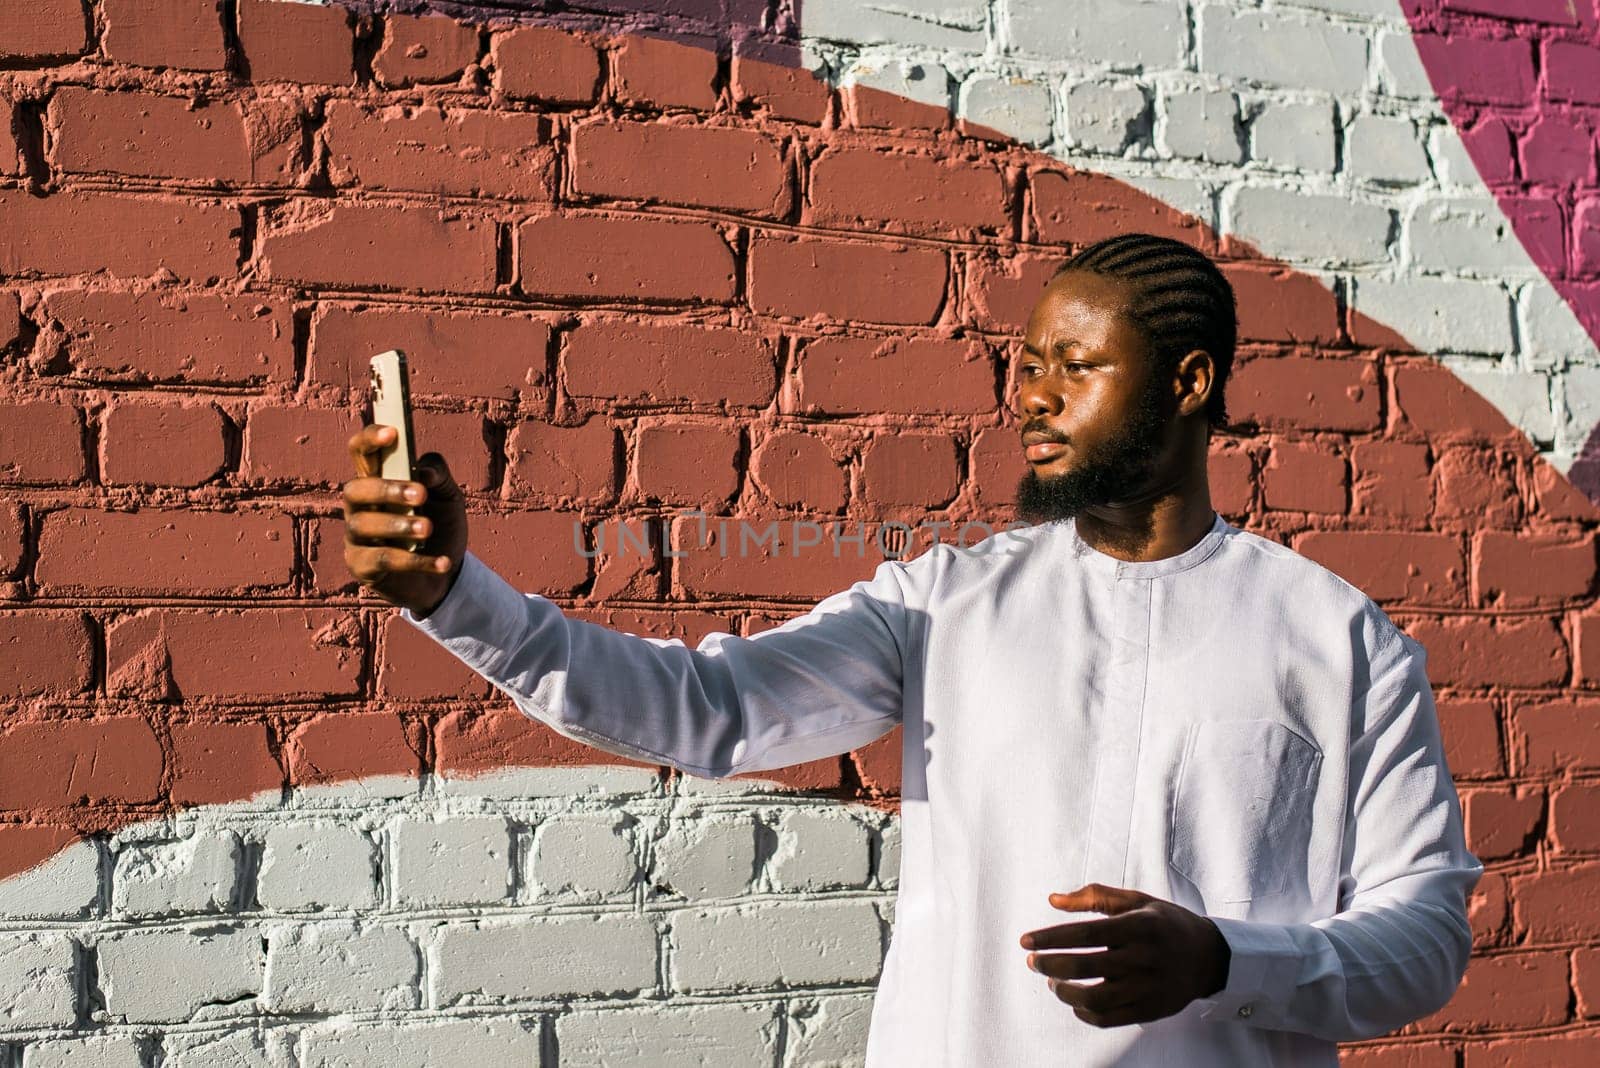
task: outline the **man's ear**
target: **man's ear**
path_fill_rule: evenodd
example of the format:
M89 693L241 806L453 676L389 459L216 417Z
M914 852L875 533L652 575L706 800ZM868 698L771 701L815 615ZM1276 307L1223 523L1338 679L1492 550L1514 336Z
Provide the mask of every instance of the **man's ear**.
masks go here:
M1178 400L1179 415L1188 415L1205 410L1215 379L1215 364L1209 353L1203 349L1193 349L1179 360L1174 377Z

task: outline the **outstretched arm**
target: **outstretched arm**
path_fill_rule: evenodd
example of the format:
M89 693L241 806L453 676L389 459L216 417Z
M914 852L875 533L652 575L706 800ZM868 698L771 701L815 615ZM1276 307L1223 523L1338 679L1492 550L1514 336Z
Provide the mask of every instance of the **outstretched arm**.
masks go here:
M805 615L746 639L723 632L709 634L692 650L680 640L641 637L566 616L550 599L518 591L468 550L450 593L421 620L406 608L400 614L509 696L521 710L562 734L606 751L712 778L780 767L853 750L889 731L901 717L903 643L905 639L904 562L883 561L873 576L826 598Z

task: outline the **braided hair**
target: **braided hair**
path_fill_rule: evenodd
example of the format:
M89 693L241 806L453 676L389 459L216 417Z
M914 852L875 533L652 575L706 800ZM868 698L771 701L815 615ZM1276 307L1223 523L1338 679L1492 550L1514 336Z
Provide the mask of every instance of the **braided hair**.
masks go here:
M1233 362L1237 332L1236 304L1231 285L1207 255L1180 241L1143 233L1127 233L1089 245L1065 262L1054 274L1052 281L1071 271L1086 272L1122 282L1129 293L1128 314L1151 345L1157 372L1172 373L1183 356L1196 348L1205 350L1213 359L1216 378L1207 402L1207 417L1213 429L1227 426L1224 387Z

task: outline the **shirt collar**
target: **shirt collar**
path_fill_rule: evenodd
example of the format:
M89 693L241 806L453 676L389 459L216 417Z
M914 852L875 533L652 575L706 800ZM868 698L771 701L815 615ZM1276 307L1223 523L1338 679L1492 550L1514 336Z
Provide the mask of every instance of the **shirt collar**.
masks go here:
M1118 578L1137 579L1152 579L1185 571L1202 563L1218 549L1231 527L1220 515L1214 512L1213 522L1208 531L1191 547L1176 555L1149 561L1124 561L1093 548L1078 535L1076 518L1064 521L1070 551L1086 565L1101 574Z

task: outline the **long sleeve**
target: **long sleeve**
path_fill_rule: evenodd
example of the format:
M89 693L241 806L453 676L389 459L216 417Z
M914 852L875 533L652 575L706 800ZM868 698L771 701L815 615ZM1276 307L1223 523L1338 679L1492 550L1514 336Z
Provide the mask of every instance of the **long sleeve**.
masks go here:
M1425 672L1426 650L1396 629L1373 665L1373 679L1353 711L1349 788L1337 914L1307 923L1281 924L1212 917L1233 951L1226 986L1213 997L1201 1000L1203 1018L1305 1033L1336 1042L1380 1036L1437 1010L1449 1001L1465 972L1472 941L1465 901L1484 868L1466 847L1458 797L1445 760L1432 693Z
M555 603L539 595L521 593L469 551L449 594L422 620L405 608L400 614L509 696L520 710L564 735L609 752L711 778L785 766L856 749L889 731L900 720L902 708L902 645L905 633L904 562L883 561L872 576L824 599L805 615L748 638L721 632L709 634L693 650L680 640L636 636L565 615Z

